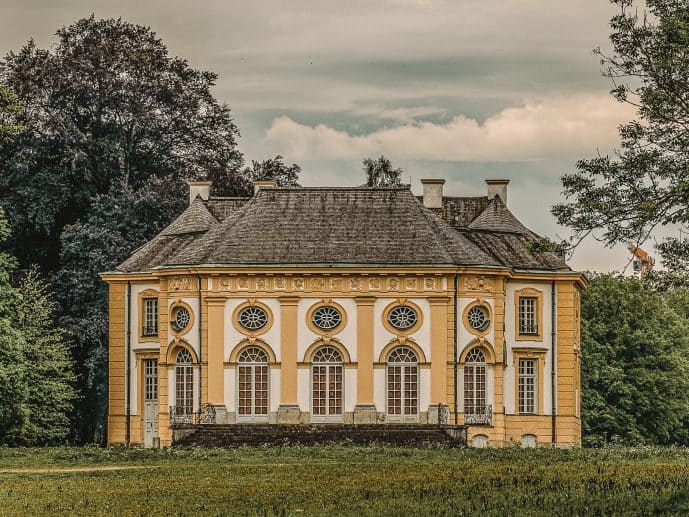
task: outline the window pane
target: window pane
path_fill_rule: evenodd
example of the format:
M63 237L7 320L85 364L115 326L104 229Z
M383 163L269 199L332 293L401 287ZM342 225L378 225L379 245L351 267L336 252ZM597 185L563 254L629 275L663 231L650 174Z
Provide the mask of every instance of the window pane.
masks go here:
M534 334L538 334L538 326L536 316L537 298L533 297L519 297L519 333L529 335Z
M536 408L535 404L536 398L536 359L519 359L519 413L536 413Z

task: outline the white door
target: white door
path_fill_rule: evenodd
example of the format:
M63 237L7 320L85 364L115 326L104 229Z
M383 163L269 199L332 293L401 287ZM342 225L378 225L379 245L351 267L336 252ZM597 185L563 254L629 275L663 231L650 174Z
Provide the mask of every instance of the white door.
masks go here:
M410 347L401 346L392 350L388 357L387 376L387 422L418 422L418 358L416 354Z
M340 365L312 365L312 421L316 422L339 421L342 419L342 385L343 367Z
M143 417L144 431L144 447L153 447L158 436L158 367L157 360L153 359L146 359L144 362L144 400Z
M387 420L391 422L418 422L418 367L415 365L388 365L387 371L388 391L388 402L387 406L388 412Z

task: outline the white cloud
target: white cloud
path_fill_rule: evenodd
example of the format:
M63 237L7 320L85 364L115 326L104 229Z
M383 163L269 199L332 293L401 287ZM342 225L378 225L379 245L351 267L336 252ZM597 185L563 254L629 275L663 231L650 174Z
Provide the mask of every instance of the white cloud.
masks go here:
M546 99L538 102L528 102L521 106L507 108L482 122L461 115L444 124L422 122L381 129L359 137L324 125L308 126L283 116L275 119L265 133L262 142L263 146L296 160L311 159L359 159L363 156L385 154L408 160L494 161L535 161L554 158L563 159L588 156L600 149L602 153L609 153L618 141L617 126L633 117L633 109L612 100L608 95L594 96L587 95Z

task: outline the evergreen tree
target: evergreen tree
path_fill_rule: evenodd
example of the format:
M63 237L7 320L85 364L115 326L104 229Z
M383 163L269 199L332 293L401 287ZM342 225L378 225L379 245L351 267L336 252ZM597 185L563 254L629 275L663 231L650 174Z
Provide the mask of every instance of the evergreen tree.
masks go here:
M583 293L581 310L582 324L582 411L584 444L595 445L611 442L631 444L689 444L689 321L687 317L687 293L678 292L672 295L655 291L637 279L606 276L593 277L590 288Z
M16 311L17 295L11 284L11 275L16 266L16 260L10 255L6 253L0 253L0 444L14 444L17 440L21 429L25 426L27 419L26 403L28 392L25 378L26 368L22 352L25 345L24 336L17 327ZM10 233L9 226L4 212L0 207L0 243L6 241Z
M54 325L54 315L56 306L49 294L45 280L40 277L38 271L34 266L20 283L17 307L17 316L18 326L23 335L23 362L25 366L24 381L26 385L26 419L24 425L19 431L18 442L24 445L40 445L64 443L70 432L70 416L76 395L73 387L75 377L65 330Z

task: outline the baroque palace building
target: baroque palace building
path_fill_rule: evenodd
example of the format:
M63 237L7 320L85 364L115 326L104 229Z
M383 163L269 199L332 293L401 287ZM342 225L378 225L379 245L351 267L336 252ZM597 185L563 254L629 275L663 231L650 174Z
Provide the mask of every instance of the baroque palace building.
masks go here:
M256 182L252 198L212 198L210 182L190 182L190 205L175 221L113 271L101 274L109 286L109 378L108 443L170 446L176 425L194 422L247 423L434 424L465 427L469 445L580 445L580 411L579 296L587 280L567 266L561 256L529 245L537 236L520 223L507 208L507 180L488 180L486 197L444 197L442 179L422 180L423 196L415 197L408 186L393 188L277 188L273 182Z

